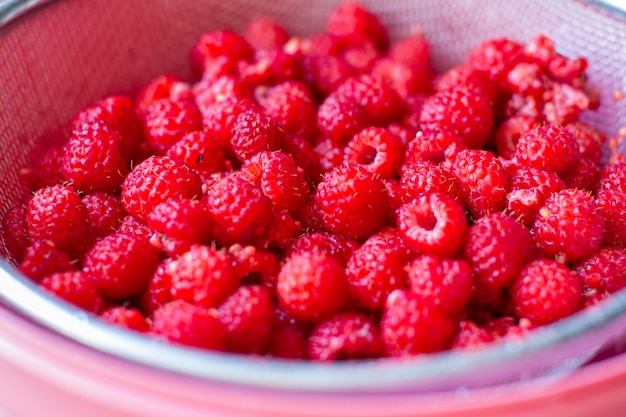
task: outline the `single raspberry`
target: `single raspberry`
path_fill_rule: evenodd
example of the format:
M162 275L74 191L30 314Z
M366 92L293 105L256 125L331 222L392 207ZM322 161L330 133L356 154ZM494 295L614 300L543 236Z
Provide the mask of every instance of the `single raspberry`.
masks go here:
M574 166L580 159L580 154L578 150L578 144L574 136L562 126L551 124L547 124L528 131L521 136L516 147L515 158L520 165L554 172L559 174Z
M218 317L216 309L209 309L180 300L175 300L164 305L154 312L151 328L151 334L163 337L170 342L212 350L223 350L225 346L226 333Z
M370 75L365 74L358 77L348 79L338 87L333 94L342 99L352 99L364 108L369 120L369 125L384 126L398 120L402 113L403 107L403 100L388 82L380 76Z
M298 359L308 359L308 355L307 351L308 347L308 340L306 335L294 325L289 325L280 327L274 330L272 334L268 349L269 355L276 358L293 360Z
M532 225L539 210L544 204L546 200L551 194L567 188L566 185L555 173L533 168L518 167L514 173L510 176L510 191L506 197L506 213L526 225Z
M466 59L466 63L475 69L487 72L490 76L497 84L501 89L507 85L507 74L516 64L522 60L524 51L524 46L510 39L504 38L496 38L481 43L469 52Z
M598 163L589 158L581 157L581 159L574 165L560 175L561 179L565 182L568 188L575 188L585 190L594 191L600 179L600 175L601 169Z
M334 143L345 144L355 135L366 127L368 123L367 113L364 108L353 99L345 98L335 95L329 95L319 107L317 114L317 124L320 131L329 139Z
M190 198L194 199L199 198L202 193L200 178L197 173L185 165L166 156L155 156L149 158L138 165L127 175L122 185L121 201L128 212L142 220L146 218L153 209L160 203L172 199Z
M140 295L139 300L142 312L148 317L151 317L156 309L169 302L172 301L171 290L171 271L172 273L171 263L174 262L175 258L166 258L162 261L161 261L150 278L146 287Z
M62 146L53 146L43 151L43 154L34 159L28 166L19 170L20 178L33 192L41 188L58 184L63 181L62 166L65 158L64 154L64 150Z
M458 331L451 345L450 349L473 349L478 348L495 341L495 338L490 331L469 320L460 320Z
M141 332L148 332L150 328L150 325L142 313L138 310L134 308L120 306L116 306L108 309L102 313L101 318L108 323L116 325L126 329Z
M528 97L533 97L540 101L543 98L546 91L552 87L552 83L544 67L538 64L530 62L518 62L508 73L506 79L506 89L510 92Z
M296 254L314 251L318 251L333 257L339 261L342 265L346 265L355 250L359 247L359 243L353 240L344 237L340 235L326 232L313 232L303 234L297 239L292 244L285 254L285 258L293 257Z
M341 42L348 44L352 44L366 40L372 40L380 50L385 50L389 45L389 38L385 27L376 15L359 3L355 1L351 1L342 3L331 11L326 20L326 29L329 34Z
M368 311L377 312L382 310L387 297L393 290L406 287L407 283L405 267L409 258L407 251L403 246L401 239L388 239L378 234L371 237L361 246L354 251L348 261L346 268L346 273L352 297L358 306Z
M444 194L460 204L463 204L463 192L459 182L456 177L434 163L426 161L418 161L404 165L400 179L400 198L403 203L407 203L418 197L422 194L428 194L437 192Z
M570 315L578 310L582 299L581 295L582 291L579 276L565 265L553 260L542 258L530 263L521 271L517 278L513 281L510 292L517 317L529 319L533 323L542 324L550 323Z
M123 218L121 223L118 229L117 228L117 233L122 233L139 236L148 239L152 237L154 233L145 223L141 222L131 215L128 215Z
M543 250L545 254L550 255L562 256L568 262L572 262L597 252L604 238L605 228L602 216L592 196L587 192L576 189L565 189L551 195L546 201L545 205L540 209L533 225L532 230L537 246Z
M490 135L494 124L492 107L487 98L475 90L464 87L458 87L438 92L427 98L423 105L420 117L420 124L423 129L447 129L459 135L465 142L468 147L478 149L483 147Z
M302 61L302 57L299 38L293 38L281 48L263 49L258 49L254 51L254 56L251 62L240 61L238 67L238 74L244 86L251 89L258 87L278 84L290 80L302 80L304 77L304 67Z
M287 210L292 213L309 197L309 186L304 177L304 171L299 167L291 156L282 152L264 152L258 153L249 159L245 161L240 171L241 177L260 187L265 195L269 198L276 207Z
M303 138L296 136L287 137L282 148L282 152L292 156L299 167L302 168L305 178L313 185L317 184L321 179L323 174L323 170L318 156L312 144Z
M613 246L602 248L596 253L576 265L574 270L581 278L581 282L586 293L592 290L602 293L603 292L613 293L620 290L626 286L626 251L621 247Z
M226 341L225 346L227 351L242 353L264 353L269 342L272 330L272 321L274 309L271 292L267 287L258 285L242 286L229 296L218 308L219 319L226 331Z
M394 60L386 56L375 61L371 69L371 73L384 79L403 97L407 97L411 95L429 92L434 72L429 65L413 66L403 62Z
M17 204L7 210L2 217L2 233L9 255L13 256L18 263L21 262L25 255L27 249L31 243L28 221L27 217L28 213L27 205L23 204Z
M498 89L494 82L486 71L479 70L467 65L460 65L451 68L439 76L435 81L434 85L437 92L460 87L465 87L475 91L483 96L491 103L495 103L498 95Z
M169 99L160 99L148 105L142 115L142 120L147 141L155 154L164 155L166 151L186 134L190 132L202 130L202 116L196 105L192 102L186 101L173 101Z
M58 272L43 278L40 283L42 288L60 298L68 302L89 312L100 314L106 309L106 301L98 292L97 288L89 275L81 271L67 271L65 272Z
M232 148L239 160L244 161L250 158L259 152L264 151L278 151L285 141L285 133L279 125L270 117L257 110L248 110L238 115L233 128L233 135L231 139Z
M171 75L160 75L150 81L142 87L135 100L135 108L140 115L145 111L148 105L158 100L167 99L174 101L194 101L194 96L190 84L175 76Z
M235 123L239 115L249 110L258 109L258 105L250 99L241 99L234 97L227 97L220 101L213 104L202 110L203 118L203 127L209 137L215 138L220 145L227 156L234 155L231 144L231 138L233 134Z
M261 238L258 243L261 248L272 251L288 249L296 239L302 234L303 230L302 224L292 216L288 210L278 208L273 205L272 211L273 216L266 235Z
M617 163L606 164L601 170L600 180L598 186L598 192L610 190L613 191L626 192L626 162L615 162Z
M626 248L626 192L616 191L618 190L607 189L599 192L596 199L596 204L605 224L605 236L604 243L610 245L618 245Z
M78 195L70 186L56 185L38 190L29 202L27 215L29 235L32 240L50 240L61 250L74 255L88 239L89 225L89 212Z
M382 57L381 53L372 41L366 39L359 42L342 45L340 41L338 43L340 51L339 54L350 66L360 73L367 73L372 71L373 67Z
M400 138L387 129L378 127L369 127L356 134L348 143L344 152L344 161L347 163L353 163L362 165L369 171L383 178L390 178L395 176L402 162L403 147Z
M227 74L222 75L206 76L193 85L192 91L194 95L195 103L203 116L211 106L222 101L230 99L235 99L239 100L251 98L251 92L247 86L240 79L233 75Z
M404 157L404 163L407 164L418 161L429 161L435 164L438 164L444 161L446 152L450 149L460 150L467 147L462 138L457 134L449 130L441 129L424 129L417 132L406 146Z
M578 120L582 113L591 107L590 97L581 89L562 83L553 83L551 90L547 91L543 98L545 102L542 109L543 114L548 122L560 125L566 125Z
M305 83L300 81L290 80L271 87L267 89L259 100L265 113L277 122L280 127L288 134L302 137L308 140L313 140L317 134L317 108L313 94Z
M381 333L387 356L407 356L443 350L450 346L457 329L457 324L437 307L426 302L418 295L408 290L394 290L387 299L380 325Z
M463 206L444 194L435 192L436 193L424 194L403 205L397 211L397 223L398 229L406 245L417 253L431 254L446 257L455 255L462 246L467 227L467 220Z
M342 84L352 77L357 76L358 72L341 57L322 54L322 55L305 56L302 61L304 68L304 79L314 90L320 97L326 97L337 89Z
M602 161L603 148L607 140L606 135L602 132L581 121L575 121L566 125L565 129L569 131L576 139L579 146L579 151L582 158L589 158L593 161L598 164Z
M329 170L342 164L344 159L344 154L345 148L342 144L336 143L327 138L323 138L318 140L314 147L314 151L316 152L318 159L324 173Z
M436 306L443 312L453 318L466 308L473 294L474 279L472 268L467 262L457 259L445 259L432 255L422 255L412 260L408 269L407 277L411 291L421 296L426 304Z
M201 244L208 243L211 239L213 232L213 223L210 212L204 203L197 200L185 199L169 200L158 204L148 216L148 225L156 232L163 235L168 238L184 242L184 251L189 250L193 244ZM178 250L176 254L182 254Z
M204 177L223 170L225 166L225 157L219 142L213 137L206 132L195 131L185 134L182 138L167 150L166 155L175 160L183 163L189 167L195 169L200 175Z
M123 206L119 197L113 194L97 191L83 196L82 201L89 213L90 235L96 238L102 237L110 234L116 231L120 226L123 220L127 214Z
M272 219L272 204L270 199L264 195L262 189L240 177L232 176L226 176L215 183L207 192L206 198L208 207L215 224L215 239L221 242L230 243L238 242L243 243L250 243L263 236L267 231Z
M500 213L495 213L480 218L469 228L463 250L463 256L471 265L478 280L482 281L486 286L497 287L503 287L509 285L529 259L535 253L535 245L529 229L510 216Z
M119 300L131 297L140 293L146 286L159 262L159 257L158 253L148 240L140 236L121 233L117 233L104 237L96 242L86 255L83 264L83 271L90 276L101 294L108 298Z
M506 119L498 128L495 133L494 138L498 156L505 159L514 159L517 144L521 136L527 132L540 126L540 123L535 119L527 116L519 115Z
M452 163L452 171L459 181L465 201L471 213L477 218L487 214L498 212L504 209L509 186L507 176L501 161L489 151L465 149L458 152Z
M52 241L34 241L26 250L25 254L18 266L19 271L37 283L47 276L56 273L77 270L77 265L73 263L69 255L65 252L58 249Z
M280 270L276 284L276 290L280 304L296 319L311 322L318 322L340 311L347 303L349 296L349 289L344 269L336 259L324 253L315 251L311 252L302 252L295 254L285 261Z
M324 225L328 231L341 234L350 239L363 240L380 229L385 225L389 205L384 182L361 166L353 164L346 164L334 168L326 173L319 185L315 198L321 212Z
M412 67L421 67L429 64L431 52L431 45L428 39L419 29L414 29L410 35L404 38L396 40L391 45L387 55L394 60L400 62L404 63Z
M190 55L190 62L193 73L198 77L204 73L210 72L212 66L216 65L216 60L223 67L222 71L226 73L234 73L238 62L249 60L252 56L252 48L248 42L241 36L232 30L219 30L205 33L200 36L197 42L192 48Z
M252 20L248 23L242 34L245 40L255 49L269 49L282 47L290 38L289 34L284 27L272 19L263 17L259 17Z
M379 330L375 322L366 315L357 313L340 313L319 323L311 333L308 340L308 358L318 361L328 361L376 358L383 355L384 349Z

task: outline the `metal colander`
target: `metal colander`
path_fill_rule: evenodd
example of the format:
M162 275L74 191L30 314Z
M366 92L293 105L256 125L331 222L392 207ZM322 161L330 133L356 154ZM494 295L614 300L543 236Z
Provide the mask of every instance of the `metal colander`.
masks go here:
M134 94L146 81L164 72L189 77L188 52L201 33L222 28L240 30L255 16L272 16L293 34L302 36L322 31L325 17L338 0L285 0L263 1L237 0L107 0L13 1L0 2L0 216L29 193L19 180L19 170L51 145L63 142L67 121L78 109L111 94ZM501 343L473 352L449 352L411 359L326 365L284 362L207 352L162 344L106 325L38 290L11 267L10 259L0 233L0 248L8 261L0 266L0 307L103 353L174 374L250 387L303 392L383 393L443 391L564 374L586 362L598 349L617 338L626 327L626 294L617 294L600 308L584 311L555 325L540 329L523 341ZM362 0L363 4L378 14L389 29L392 38L405 37L418 25L432 43L432 63L439 71L459 63L470 48L489 38L506 36L525 42L541 33L554 39L558 51L567 56L589 58L589 82L602 90L600 110L585 115L585 121L613 137L626 120L626 104L612 100L612 92L626 89L626 24L619 16L593 4L581 1L533 0Z

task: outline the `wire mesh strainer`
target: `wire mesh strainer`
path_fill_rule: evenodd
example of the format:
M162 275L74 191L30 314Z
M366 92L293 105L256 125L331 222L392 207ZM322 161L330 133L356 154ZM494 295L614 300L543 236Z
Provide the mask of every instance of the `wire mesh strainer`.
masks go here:
M262 15L274 17L296 36L322 31L324 18L337 1L324 0L305 2L290 0L268 2L200 0L194 1L156 0L69 0L42 2L45 6L17 18L0 30L0 178L0 215L28 193L18 178L19 169L50 145L62 142L65 122L80 108L110 94L134 94L141 85L156 75L167 73L188 77L187 51L201 33L225 27L241 30L251 18ZM195 351L162 344L102 324L87 315L44 294L17 274L9 264L3 264L0 273L0 299L6 308L85 345L132 362L208 380L264 388L299 391L359 393L445 390L522 380L542 375L560 375L586 362L603 344L619 336L626 323L626 294L618 294L601 308L586 311L536 332L523 341L500 343L480 351L443 353L415 359L324 365L280 362ZM585 116L587 122L613 136L626 120L626 106L611 99L613 90L625 90L624 67L626 63L626 22L584 2L575 1L399 0L362 1L383 18L393 39L405 36L418 24L433 44L433 65L440 70L459 63L469 48L488 38L506 36L525 42L541 32L552 38L563 55L588 57L590 82L601 89L602 108ZM19 16L22 7L40 2L6 2L5 16ZM0 246L10 261L3 241Z

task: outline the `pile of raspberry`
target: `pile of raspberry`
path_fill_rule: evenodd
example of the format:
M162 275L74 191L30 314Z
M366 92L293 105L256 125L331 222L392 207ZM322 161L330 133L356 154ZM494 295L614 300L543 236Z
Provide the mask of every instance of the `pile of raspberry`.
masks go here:
M581 113L598 107L598 93L586 81L587 60L562 56L548 37L541 35L524 44L504 37L477 44L461 64L439 74L430 66L430 41L419 31L392 43L380 18L356 2L345 2L328 14L325 33L295 38L273 19L257 18L240 33L224 29L203 34L190 51L191 80L165 74L147 82L135 97L110 96L78 112L70 121L65 144L48 149L20 173L33 195L4 214L2 224L5 240L20 271L48 291L117 325L174 343L207 349L280 358L325 361L407 356L452 349L475 348L504 338L517 337L598 303L626 286L626 163L604 153L606 135L580 120Z

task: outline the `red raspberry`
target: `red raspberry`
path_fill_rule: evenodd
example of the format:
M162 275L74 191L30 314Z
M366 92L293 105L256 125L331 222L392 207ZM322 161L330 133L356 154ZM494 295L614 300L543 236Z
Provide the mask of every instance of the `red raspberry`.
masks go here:
M260 249L251 245L244 246L240 244L233 244L228 249L229 254L234 260L235 272L237 276L243 277L244 282L261 282L270 287L273 287L280 268L279 262L277 257L274 253Z
M591 290L602 293L605 292L612 293L620 290L626 286L626 251L621 247L602 247L598 252L576 265L574 270L578 273L581 278L581 282L585 290Z
M400 239L391 239L385 238L380 235L374 235L360 247L354 251L348 261L346 268L346 273L352 297L358 306L368 311L377 312L382 310L386 298L393 290L406 287L406 274L405 267L408 261L407 251Z
M323 171L325 172L343 163L344 155L344 147L342 144L336 143L327 138L323 138L315 144L314 150L316 153Z
M292 213L309 197L309 186L305 179L303 170L299 167L291 156L281 152L260 152L251 158L245 161L240 171L240 175L245 179L260 187L265 195L269 198L276 207L287 210Z
M164 305L155 311L153 316L151 330L152 334L163 337L171 342L196 347L212 350L223 350L225 346L225 330L218 318L218 312L214 309L207 309L201 306L193 305L181 300L175 300Z
M538 100L542 99L546 90L552 88L552 83L543 67L535 63L523 62L519 62L508 72L506 80L506 86L507 90L515 94L519 94L526 97L532 97Z
M77 266L72 261L69 255L65 252L60 250L50 241L34 241L26 250L25 255L17 267L21 272L35 282L39 282L45 277L52 274L60 272L73 271L77 270Z
M173 199L189 198L194 199L199 198L202 193L200 178L197 173L185 165L166 156L152 156L135 167L126 177L122 186L121 200L128 212L143 221L159 203Z
M400 185L400 180L396 178L389 179L385 179L384 181L388 197L390 212L390 217L393 218L393 214L403 203Z
M27 215L28 211L27 206L23 204L17 204L5 212L2 218L2 233L9 255L13 256L17 262L21 262L27 250L31 243L30 239Z
M581 159L573 166L561 174L560 176L566 184L568 188L574 188L592 191L596 188L600 178L600 166L589 158L581 157Z
M498 85L501 88L507 85L507 75L513 68L523 57L524 49L523 45L506 38L490 39L482 43L469 52L466 59L467 64L476 69L487 72L490 76Z
M263 108L264 112L277 122L280 127L288 134L296 136L300 136L308 140L313 140L317 134L317 107L312 93L307 85L300 81L290 80L269 88L259 101Z
M617 191L626 193L626 162L616 162L604 166L601 171L601 175L598 187L598 192L611 190L612 191Z
M308 341L307 337L295 326L291 325L275 329L272 334L268 350L270 356L282 359L307 359L308 355L307 351Z
M496 213L479 218L469 229L463 250L463 257L469 262L473 269L477 279L487 286L496 287L503 287L510 284L535 251L535 245L529 229L511 217L501 213Z
M363 166L369 171L383 178L390 178L395 176L402 161L403 147L400 138L395 135L388 129L377 127L370 127L363 130L352 138L345 148L344 159L345 162L359 164Z
M545 102L542 110L546 120L551 123L562 125L568 124L578 120L582 113L591 107L590 99L586 92L578 88L573 87L567 84L554 83L551 90L547 91L544 96Z
M428 194L438 192L446 195L460 204L463 202L463 192L457 178L439 166L427 161L418 161L404 165L400 179L400 198L403 203L407 203L423 194Z
M401 206L397 211L397 223L399 232L407 246L417 253L433 254L438 256L447 257L455 255L462 245L467 227L467 221L464 210L460 204L444 194L440 193L422 194L412 201Z
M149 104L142 115L145 134L148 142L154 153L162 155L173 145L181 139L187 133L201 130L202 126L202 116L195 104L187 101L179 102L166 99L162 99Z
M124 218L127 214L121 202L119 197L113 194L102 192L96 192L82 196L82 201L89 213L90 235L95 238L106 236L116 231L120 226Z
M249 99L241 99L234 97L228 97L207 107L202 111L203 117L203 126L208 136L216 139L228 157L233 153L231 143L235 123L239 115L249 110L258 109L258 105Z
M193 93L195 97L195 103L203 115L213 105L219 102L230 99L236 99L240 100L252 97L251 93L240 79L233 75L225 74L226 75L205 76L200 81L193 85Z
M117 233L104 237L95 243L86 255L83 264L83 271L92 278L100 293L105 297L119 300L131 297L140 293L146 286L159 262L159 256L157 252L147 239L140 236L121 233Z
M596 204L601 215L605 223L605 236L604 243L610 245L618 245L626 248L626 193L614 190L608 189L599 192L596 199Z
M270 199L264 195L260 188L242 178L234 176L227 176L217 181L207 192L207 202L209 210L215 223L215 239L228 244L236 242L245 243L250 243L263 236L267 231L272 219L272 204Z
M384 126L399 119L402 113L403 107L403 100L399 95L386 80L379 76L365 74L358 77L348 79L338 87L333 94L340 99L352 99L364 108L369 120L369 125Z
M63 146L52 146L44 151L42 155L34 160L28 167L22 168L19 172L20 178L31 190L35 191L41 188L58 184L63 181L62 166L65 158Z
M311 333L308 340L308 356L312 359L318 361L330 361L375 358L382 356L384 349L377 325L372 319L365 315L357 313L341 313L319 323Z
M112 192L117 192L129 170L129 160L123 156L120 150L121 135L102 123L93 123L74 131L64 148L64 156L62 168L62 173L65 180L78 190L85 191L101 190Z
M465 87L475 91L485 97L489 103L495 103L498 93L497 87L485 71L479 70L467 65L461 65L452 68L443 73L435 82L435 90L440 91L461 87Z
M427 98L423 105L420 117L420 124L423 129L447 129L459 135L465 142L468 147L478 149L483 147L490 135L494 124L491 104L487 98L480 93L467 87L459 87L440 91Z
M473 349L478 348L495 341L495 338L490 331L469 320L460 320L458 331L451 345L450 349Z
M233 128L233 135L231 139L232 148L239 160L244 161L250 158L259 152L264 151L275 151L280 149L285 140L285 133L273 119L257 110L247 110L238 116Z
M598 164L602 161L603 149L607 139L606 135L581 121L575 121L565 126L565 127L576 139L579 146L579 151L582 158L589 158L593 161Z
M223 68L223 72L230 73L234 73L238 62L249 60L252 56L252 48L244 38L231 30L217 30L219 31L208 32L201 35L196 43L192 48L190 55L191 68L194 74L198 77L211 69L211 67L216 65L217 60Z
M462 260L454 259L443 259L433 255L423 255L414 259L410 264L407 277L412 292L420 295L426 304L436 306L443 312L452 317L462 312L472 298L474 282L472 269L468 263Z
M194 101L194 96L190 84L175 76L169 75L162 75L153 79L142 87L135 100L135 108L139 114L144 113L147 107L155 101L163 99L168 99L172 101Z
M334 168L326 173L319 185L315 198L321 212L324 226L328 231L341 234L350 239L363 240L379 230L385 225L389 205L384 182L361 166L353 164L346 164Z
M553 172L560 174L572 167L580 160L580 154L578 150L578 144L574 136L562 126L551 124L540 126L527 132L521 136L517 144L515 155L516 160L521 165Z
M148 332L150 328L150 325L146 319L140 311L134 308L119 306L112 307L104 311L101 316L102 319L107 322L131 330L142 332Z
M429 65L431 50L431 45L427 37L420 30L413 30L409 36L401 39L395 40L388 51L388 56L396 61L404 63L412 67L420 67Z
M195 131L185 134L180 140L167 150L166 155L175 160L183 163L189 167L195 169L201 176L205 177L211 174L222 171L225 166L225 157L218 141L206 132Z
M326 20L326 28L328 33L341 42L348 44L353 44L367 40L373 41L380 50L385 50L389 44L389 40L387 30L376 15L359 3L355 1L349 1L341 4L331 11Z
M513 282L510 292L515 311L518 317L527 319L536 324L544 324L553 322L570 315L578 310L582 299L581 295L582 291L579 276L564 265L553 260L541 258L532 262L525 267ZM550 291L545 290L550 287Z
M391 58L384 57L375 61L371 69L372 75L381 77L387 81L403 98L414 94L425 93L429 92L433 75L433 71L429 65L411 66L409 64L391 59Z
M376 46L372 41L366 39L358 42L342 45L341 42L337 42L339 49L340 49L339 54L345 61L359 73L367 73L372 71L372 66L381 59L382 55Z
M50 187L42 188L35 193L28 205L28 227L30 238L34 240L51 240L59 249L74 255L88 239L89 225L89 212L78 195L70 186L57 185Z
M43 278L40 283L42 288L67 302L68 302L89 312L100 314L106 309L106 300L99 295L97 288L91 278L85 273L81 271L67 271L53 274Z
M349 290L345 273L340 263L335 258L321 252L315 251L311 252L302 252L295 254L285 261L281 268L277 279L276 290L280 304L296 319L316 323L340 311L347 303L349 296Z
M587 192L575 189L566 189L553 194L547 199L545 204L539 211L532 228L535 240L538 246L548 255L562 256L568 262L572 262L597 252L604 238L605 228L603 219L592 196Z
M303 229L310 233L320 232L324 230L321 212L315 200L314 196L310 196L300 207L294 214L294 219L301 223Z
M285 254L285 258L291 257L297 254L315 251L320 252L333 257L339 261L342 265L346 265L353 252L359 247L359 243L353 240L347 239L340 235L324 232L314 232L310 233L305 233L295 240Z
M457 324L446 315L437 307L426 302L419 295L407 290L394 290L387 299L380 326L383 341L387 355L392 356L406 356L443 350L450 346L457 329Z
M405 148L416 136L417 130L411 127L407 126L397 123L392 123L388 125L388 130L395 134L399 138L403 148Z
M404 157L404 164L407 164L418 161L429 161L435 164L443 162L445 158L445 153L453 150L460 150L467 147L461 137L457 134L449 130L439 129L424 129L417 132L414 137L406 146Z
M336 95L330 95L320 106L317 113L317 122L319 130L329 139L333 142L339 144L345 144L355 135L366 127L368 123L367 113L364 108L353 99L343 98Z
M286 154L291 155L299 167L301 167L307 180L312 184L317 184L321 179L323 174L323 170L318 156L312 144L303 138L295 136L286 138L286 140L283 145L282 150Z
M304 78L304 67L303 65L299 38L293 38L281 48L263 49L259 49L255 50L252 62L247 62L241 61L238 66L238 74L245 87L252 88L262 86L274 85L289 80L300 80Z
M256 49L269 49L282 47L290 38L289 34L284 27L272 19L262 17L253 19L249 22L244 30L242 35L251 46Z
M510 178L511 191L506 195L506 211L510 216L527 225L532 225L539 210L544 204L546 200L551 194L567 188L566 185L555 173L538 169L531 168L519 167Z
M505 159L514 159L517 144L521 136L527 132L540 126L540 124L536 119L522 115L514 116L505 120L496 131L494 138L498 156Z
M471 213L476 217L502 211L506 203L506 197L509 187L507 176L502 162L489 151L465 149L458 152L453 161L452 166L453 172L460 183L466 203Z
M159 264L150 279L145 289L141 294L139 299L142 311L147 316L152 316L155 310L172 300L171 291L171 273L173 269L171 265L175 258L166 258Z
M304 79L315 91L319 96L326 97L334 91L351 77L357 76L357 71L341 57L325 55L317 55L313 56L307 56L303 58L304 72Z
M219 319L226 331L226 350L239 353L264 353L271 337L274 307L272 301L272 294L268 288L260 285L242 286L229 296L218 308Z
M302 225L299 221L295 220L288 210L277 208L275 205L272 209L273 218L269 226L267 234L258 242L259 246L267 250L283 250L289 248L295 239L302 234L303 230Z
M132 235L136 235L144 238L149 239L153 236L154 232L145 224L141 222L131 215L126 215L123 219L116 233L123 233Z

